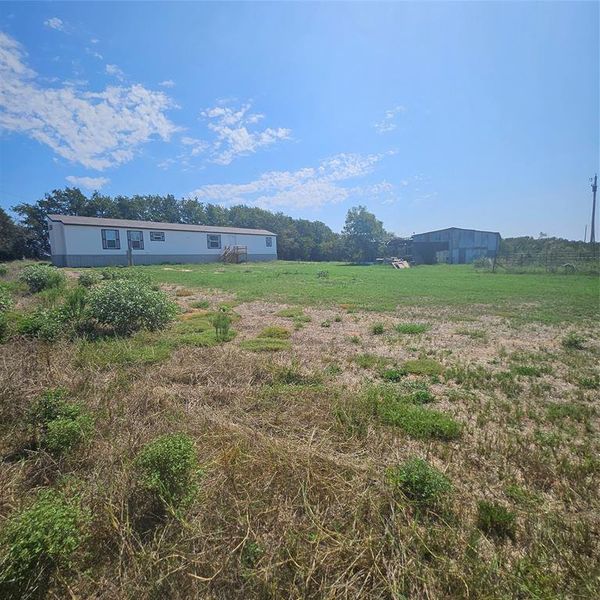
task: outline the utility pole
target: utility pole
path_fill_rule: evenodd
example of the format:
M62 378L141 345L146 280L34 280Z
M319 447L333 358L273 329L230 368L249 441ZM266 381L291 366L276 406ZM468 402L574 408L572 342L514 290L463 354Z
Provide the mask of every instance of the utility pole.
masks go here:
M593 195L592 220L591 224L590 243L595 243L595 217L596 203L597 181L597 173L593 179L592 186L591 184Z

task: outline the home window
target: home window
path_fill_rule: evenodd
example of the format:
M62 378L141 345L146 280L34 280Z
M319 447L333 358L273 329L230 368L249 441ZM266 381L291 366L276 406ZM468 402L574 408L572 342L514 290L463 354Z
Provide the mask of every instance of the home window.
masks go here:
M161 231L151 231L150 234L150 241L157 241L164 242L165 240L165 233Z
M101 229L102 243L103 249L120 249L120 239L118 230L108 229Z
M272 237L267 236L266 239L266 247L272 247L273 243Z
M221 247L221 235L208 235L207 238L207 245L208 249L220 249Z
M144 248L143 235L143 231L127 231L128 243L130 249L136 249L143 250Z

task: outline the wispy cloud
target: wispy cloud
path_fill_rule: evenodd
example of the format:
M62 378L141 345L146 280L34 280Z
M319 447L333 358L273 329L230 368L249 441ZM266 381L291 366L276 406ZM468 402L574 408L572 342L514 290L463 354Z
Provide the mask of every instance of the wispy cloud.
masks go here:
M111 180L104 177L96 177L98 178L84 176L80 177L76 176L67 176L66 179L72 185L77 187L81 187L87 189L99 190Z
M211 146L211 161L219 164L226 165L230 164L235 158L255 153L258 149L272 145L279 141L290 139L291 130L286 128L270 128L260 129L256 127L257 123L263 119L264 115L250 112L251 104L246 104L237 109L226 106L217 106L202 111L201 116L207 120L209 129L216 135L216 139Z
M117 65L113 64L107 64L105 67L105 72L109 75L115 77L119 80L122 81L126 78L124 73Z
M165 81L161 81L158 85L162 87L168 88L172 88L176 85L174 81L172 80L163 80Z
M265 173L257 179L243 184L217 184L205 185L191 192L190 196L204 201L228 204L240 203L257 205L266 208L275 208L286 207L295 209L308 208L318 208L328 204L340 203L352 197L361 197L384 193L389 194L391 184L381 183L379 189L373 186L361 187L348 187L343 184L347 181L366 176L372 172L376 164L383 159L386 154L374 154L366 155L342 153L324 160L316 167L308 167L293 171L274 171Z
M167 141L178 129L165 115L166 110L174 107L174 103L162 92L151 91L140 85L133 85L128 87L110 86L99 92L85 92L69 86L55 87L41 86L43 80L25 64L25 53L22 46L13 38L0 31L0 129L24 134L48 146L61 157L93 169L100 170L127 162L133 158L137 147L157 138Z
M182 144L186 146L190 147L192 156L196 156L203 153L210 147L209 143L203 140L186 136L181 138Z
M44 25L49 28L60 31L65 31L65 24L60 18L56 17L52 17L44 21Z
M381 134L393 131L397 128L397 117L402 113L406 112L406 107L399 105L386 111L382 120L374 124L376 131Z

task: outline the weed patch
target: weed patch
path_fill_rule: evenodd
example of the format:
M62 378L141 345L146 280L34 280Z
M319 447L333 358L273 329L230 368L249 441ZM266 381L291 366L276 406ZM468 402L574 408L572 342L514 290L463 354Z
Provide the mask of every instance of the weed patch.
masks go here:
M193 498L197 490L197 480L201 472L198 464L193 440L187 435L179 433L163 435L157 438L143 447L136 458L135 462L142 487L167 507L175 509L187 505Z
M430 329L430 325L422 323L399 323L394 328L398 333L412 335L416 335L424 333Z
M69 567L75 553L86 537L84 530L89 518L75 502L52 490L45 490L40 492L33 503L8 518L0 535L0 591L4 590L6 597L24 597L35 590L43 593L51 577L57 569Z
M291 346L290 341L285 339L271 338L254 338L256 339L245 340L240 343L240 347L246 350L254 352L274 352L289 349Z
M420 359L405 361L401 367L406 373L418 375L426 375L433 376L442 374L444 369L442 365L434 359L422 358Z
M392 489L400 491L410 499L420 503L431 504L438 502L450 492L452 487L449 479L437 469L421 458L413 458L396 467L389 468L387 472L387 480Z
M509 538L514 539L516 528L516 517L515 513L509 510L504 506L495 502L484 501L480 501L478 505L477 527L485 533L496 538Z

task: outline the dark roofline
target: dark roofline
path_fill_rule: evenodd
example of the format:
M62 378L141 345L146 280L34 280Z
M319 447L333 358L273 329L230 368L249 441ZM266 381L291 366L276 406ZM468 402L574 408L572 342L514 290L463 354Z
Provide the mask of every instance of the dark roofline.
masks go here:
M48 220L71 226L114 227L131 228L151 230L157 229L171 231L186 231L204 233L213 233L217 234L222 233L268 236L277 236L277 234L267 230L237 227L227 227L203 225L146 221L130 219L119 219L70 215L61 215L53 214L47 216Z
M497 235L501 237L499 232L469 228L449 227L445 228L415 234L414 233L412 237L419 235L426 235L432 233L436 233L440 232L453 230L466 231L473 231L477 232Z

